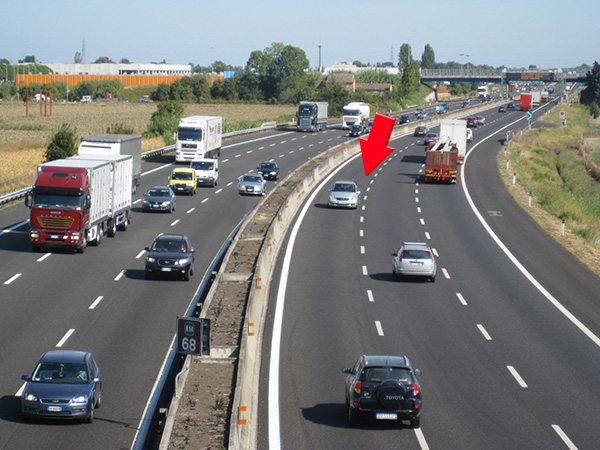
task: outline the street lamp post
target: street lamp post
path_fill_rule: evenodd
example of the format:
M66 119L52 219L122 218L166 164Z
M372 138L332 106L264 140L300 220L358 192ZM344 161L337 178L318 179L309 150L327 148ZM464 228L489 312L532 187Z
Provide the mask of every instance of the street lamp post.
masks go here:
M461 76L464 72L464 68L463 61L464 54L460 53L462 54L459 54L459 55L461 59Z

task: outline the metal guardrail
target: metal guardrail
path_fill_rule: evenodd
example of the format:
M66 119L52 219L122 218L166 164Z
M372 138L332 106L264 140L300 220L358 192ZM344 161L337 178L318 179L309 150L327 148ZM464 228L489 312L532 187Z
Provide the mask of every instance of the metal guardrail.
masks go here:
M259 127L225 133L223 134L223 138L227 138L266 131L269 130L275 129L281 126L287 126L290 124L284 124L280 125L276 122L266 122ZM28 186L2 195L0 195L0 205L12 202L24 197L27 193L31 191L32 186ZM170 152L175 149L175 144L156 149L147 151L142 153L142 159L144 159Z

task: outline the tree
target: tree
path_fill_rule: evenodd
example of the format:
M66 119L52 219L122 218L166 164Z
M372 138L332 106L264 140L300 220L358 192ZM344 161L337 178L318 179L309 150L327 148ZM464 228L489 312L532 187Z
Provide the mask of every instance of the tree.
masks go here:
M100 56L95 62L94 60L94 64L111 63L115 64L114 63L114 61L109 58L110 57L104 56Z
M316 100L321 101L326 101L329 103L328 108L329 115L335 117L340 117L342 114L343 106L348 103L350 92L340 83L332 80L323 83L321 89L318 90L316 96Z
M435 69L435 54L433 48L428 44L426 44L422 55L421 67L424 69Z
M401 46L399 53L399 63L398 67L402 70L405 70L413 61L412 53L410 44L404 42Z
M420 85L420 78L419 63L413 60L404 70L402 75L402 79L400 89L400 94L402 98L407 98L412 96L417 93L418 93Z
M58 130L53 136L46 150L45 155L46 161L52 161L58 159L66 158L75 155L77 150L75 135L75 129L70 127L67 123L63 123Z
M177 130L178 123L184 112L184 107L179 101L169 100L159 104L156 111L152 116L146 132L143 134L147 137L162 136L165 143L168 145L173 143L173 135Z
M123 57L122 59L121 57L120 64L131 64L130 60L127 58Z
M596 106L600 105L600 64L596 61L595 61L590 71L587 72L586 77L586 88L581 92L580 101L582 104L590 106L595 102Z
M220 73L222 73L228 70L230 70L230 67L225 63L222 61L218 60L214 62L213 61L212 68L213 72Z

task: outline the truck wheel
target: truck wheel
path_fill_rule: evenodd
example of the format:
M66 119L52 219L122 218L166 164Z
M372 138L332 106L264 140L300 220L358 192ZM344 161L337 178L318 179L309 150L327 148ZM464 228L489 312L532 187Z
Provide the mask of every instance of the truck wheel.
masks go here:
M103 232L103 231L101 227L97 227L97 235L95 240L94 243L95 246L99 246L102 240Z
M119 230L124 232L125 231L127 230L129 222L129 220L127 217L126 220L122 223L119 226Z
M32 251L37 253L38 252L42 249L40 248L42 247L36 245L32 246Z
M87 239L86 234L87 236L87 231L84 231L84 235L82 245L77 250L79 254L80 252L82 255L87 247Z
M109 221L109 226L107 230L107 236L110 237L114 237L116 233L117 229L116 222L113 218L113 220Z

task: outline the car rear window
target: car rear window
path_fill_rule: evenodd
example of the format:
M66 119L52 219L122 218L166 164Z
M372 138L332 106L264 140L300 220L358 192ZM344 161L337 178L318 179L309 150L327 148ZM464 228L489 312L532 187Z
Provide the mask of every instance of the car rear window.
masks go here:
M424 250L404 250L401 255L403 258L420 259L431 259L430 253L428 251Z
M361 378L362 381L371 382L382 382L391 379L405 383L410 381L410 369L394 367L369 367L364 369Z

